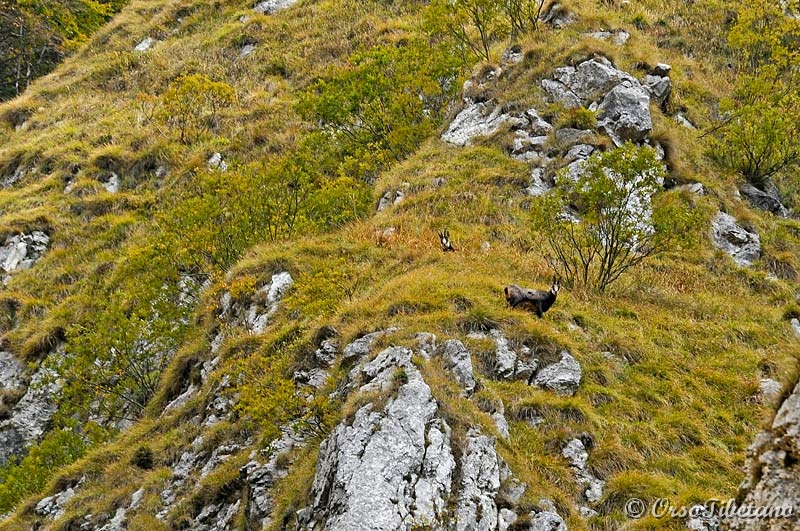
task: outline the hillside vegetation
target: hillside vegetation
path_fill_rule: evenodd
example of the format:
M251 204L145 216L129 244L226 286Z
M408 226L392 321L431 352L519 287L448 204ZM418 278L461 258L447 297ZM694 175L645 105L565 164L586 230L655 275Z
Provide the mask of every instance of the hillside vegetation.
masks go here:
M6 458L0 475L0 529L109 529L116 516L130 529L296 529L299 509L309 507L318 451L332 431L371 402L378 412L410 378L407 369L393 372L391 389L358 394L349 383L356 361L342 356L342 349L367 333L398 328L376 339L369 356L390 345L415 348L413 360L459 445L476 429L497 439L497 452L527 489L513 507L534 515L550 503L570 529L684 529L683 519L628 518L623 509L628 498L670 498L675 506L736 497L748 445L777 405L781 392L762 393L764 379L794 385L800 342L789 321L799 317L800 222L791 214L800 207L796 20L760 2L752 5L720 1L532 3L304 0L280 10L255 10L252 1L132 0L59 66L0 109L0 244L43 232L48 246L29 268L4 267L0 304L1 347L23 366L19 386L0 382L0 438L32 388L52 391L55 411L41 436ZM591 130L586 142L597 153L640 153L654 175L653 223L660 236L648 257L603 284L559 268L552 235L565 206L587 209L586 186L539 197L529 194L533 169L544 161L513 158L516 129L510 121L460 147L441 138L455 117L473 102L491 102L514 117L534 108L555 129L547 135L547 178L563 179L570 156L559 130ZM639 80L667 62L672 89L663 106L651 101L652 131L641 141L663 151L613 143L594 111L551 102L541 85L558 68L602 57ZM517 353L527 348L543 367L569 353L581 365L582 383L572 396L498 376L496 330ZM421 331L464 342L479 380L472 395L459 387L438 357L427 361L417 347ZM711 242L711 224L719 211L732 215L744 229L760 236L761 255L744 268ZM556 272L567 278L555 304L543 317L506 305L502 287L512 283L545 290ZM265 514L255 515L248 463L269 461L288 430L303 441L280 455ZM604 482L601 498L589 502L562 448L577 437L587 441L589 472ZM307 384L319 349L333 337L340 348L321 385ZM782 211L768 212L747 201L747 184L780 199ZM102 20L122 3L79 2ZM224 527L199 521L221 508L231 508ZM41 507L41 499L71 491L57 511ZM596 177L631 160L605 157ZM448 229L456 252L443 252L437 232ZM491 416L500 410L508 421L507 438ZM203 467L185 456L223 456ZM622 44L613 40L618 30L630 35Z

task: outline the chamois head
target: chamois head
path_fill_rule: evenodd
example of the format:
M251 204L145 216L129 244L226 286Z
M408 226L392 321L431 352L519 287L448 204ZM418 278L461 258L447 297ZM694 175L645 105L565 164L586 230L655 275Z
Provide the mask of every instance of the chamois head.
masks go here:
M456 251L450 239L449 229L446 228L442 231L438 232L439 237L441 246L443 251L447 252L451 252Z
M554 276L552 284L550 288L550 291L554 296L557 295L560 289L560 281L561 280Z

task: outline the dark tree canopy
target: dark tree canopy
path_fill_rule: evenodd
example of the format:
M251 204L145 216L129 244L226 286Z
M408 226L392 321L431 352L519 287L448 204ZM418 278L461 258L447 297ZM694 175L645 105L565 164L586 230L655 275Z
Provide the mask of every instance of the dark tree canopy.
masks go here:
M125 4L127 0L0 0L0 101L9 99L23 93L32 80L49 72L70 52L107 21Z

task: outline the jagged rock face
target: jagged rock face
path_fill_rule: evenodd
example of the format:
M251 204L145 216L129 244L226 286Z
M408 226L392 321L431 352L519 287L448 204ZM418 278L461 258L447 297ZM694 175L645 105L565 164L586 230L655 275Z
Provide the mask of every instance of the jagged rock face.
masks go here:
M733 217L725 213L720 212L712 221L712 240L715 246L730 255L738 265L745 267L750 265L761 256L760 238L758 234L747 230L740 226Z
M398 388L395 396L382 411L374 411L374 404L367 404L358 410L352 423L341 423L321 445L316 474L311 492L311 505L298 514L299 530L385 530L410 529L415 525L428 525L442 521L451 489L455 462L450 446L450 427L437 415L438 407L429 387L411 362L411 351L403 348L391 348L384 351L361 371L368 380L361 389L380 389L392 384L394 372L398 366L404 370L407 381Z
M454 377L464 390L467 395L471 394L475 391L477 384L473 371L470 353L460 341L456 340L447 340L437 350L437 355L443 359L446 369L453 374Z
M42 368L35 373L26 392L12 409L10 418L0 423L0 465L4 464L13 457L22 455L26 447L30 444L41 439L47 429L51 419L57 409L54 398L61 388L61 382L57 380L55 372L49 369Z
M800 527L800 513L796 509L797 502L800 498L800 381L784 401L778 410L769 428L758 435L748 451L748 473L740 488L740 493L737 499L739 507L751 505L755 507L795 507L794 514L787 518L723 518L719 528L724 531L786 531L795 530Z
M50 242L50 238L46 233L39 231L33 231L29 234L22 234L11 236L6 239L5 243L0 249L0 267L6 274L10 274L20 270L28 269L36 263L43 255L46 251Z
M468 431L460 451L455 451L450 425L442 416L431 390L411 360L412 351L403 347L390 347L380 352L373 360L362 362L355 372L359 392L388 392L392 394L386 406L380 410L371 402L359 409L352 420L340 423L321 445L309 506L298 512L298 530L316 531L409 530L417 528L468 530L505 531L518 520L517 512L497 505L500 497L515 506L526 488L512 476L510 470L497 453L494 439L473 428ZM460 354L465 350L460 342L452 341L441 346ZM421 336L421 344L429 346L434 340L431 334ZM456 455L461 457L457 468Z

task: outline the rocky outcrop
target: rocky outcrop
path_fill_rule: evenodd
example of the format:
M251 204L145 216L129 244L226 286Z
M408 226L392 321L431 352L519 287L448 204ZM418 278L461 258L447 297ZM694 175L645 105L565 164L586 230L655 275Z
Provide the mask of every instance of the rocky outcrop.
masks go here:
M762 189L756 187L749 183L745 183L739 190L742 196L755 208L772 213L780 217L788 217L789 213L788 209L782 204L780 194L775 184L769 183Z
M288 272L282 272L272 275L271 281L260 289L246 308L240 302L234 302L229 291L223 294L220 303L221 311L218 317L229 324L243 326L254 334L260 334L265 330L273 313L277 310L280 301L293 284L294 280Z
M791 507L795 509L791 517L769 518L723 518L719 528L724 531L786 531L795 530L800 527L800 513L796 509L797 502L800 498L800 381L791 393L780 406L770 426L757 436L747 453L747 475L740 487L740 493L737 498L738 506L769 507Z
M568 351L565 350L561 352L561 359L557 362L546 366L536 373L533 383L538 387L550 390L562 396L570 396L574 395L580 384L582 377L582 371L580 365Z
M608 134L617 146L627 141L640 142L646 139L653 127L649 106L651 94L657 103L664 104L671 90L671 82L668 76L668 65L660 65L644 79L644 85L631 75L614 67L610 61L602 57L586 60L576 66L567 66L555 69L552 79L542 80L542 86L551 101L557 102L568 108L585 107L598 113L598 126Z
M523 127L526 122L524 118L503 112L503 107L494 102L468 102L464 108L453 120L448 128L441 136L442 140L458 146L469 146L475 138L492 135L505 126L514 127Z
M515 509L524 490L497 453L494 439L473 428L468 430L462 447L456 450L451 427L441 413L431 390L411 360L412 351L404 347L390 347L380 352L373 360L362 362L355 375L359 392L392 394L384 407L371 402L359 408L351 420L343 420L321 444L309 505L297 513L298 530L355 531L409 530L419 528L469 530L505 531L519 519ZM435 350L443 358L463 361L465 349L460 342L451 339ZM430 337L424 336L422 341L428 345Z
M747 230L738 224L735 218L721 211L712 221L712 241L715 246L730 255L738 265L745 267L749 266L760 257L761 253L760 239L758 234Z
M588 467L588 449L582 437L569 440L562 450L562 456L568 460L578 483L583 487L583 497L590 503L595 503L599 501L602 496L602 492L605 482L595 477ZM584 513L590 514L592 510L588 508L584 508Z
M653 126L649 108L650 99L649 95L638 82L634 83L626 79L607 93L598 109L598 126L604 129L615 144L620 147L625 141L639 142L645 140L651 131Z
M436 356L442 358L446 369L453 375L455 379L464 390L465 394L470 395L475 391L477 384L473 371L473 368L470 354L461 341L455 340L447 340L436 351Z
M152 48L157 42L156 40L148 36L142 40L134 47L134 51L137 52L142 53Z
M600 40L609 41L618 46L622 46L627 43L631 35L627 31L621 30L611 31L607 30L601 30L586 34L589 36Z
M78 482L68 486L57 493L42 499L34 506L34 511L37 515L49 518L55 519L61 516L65 511L66 504L72 499L86 478L82 477Z
M57 409L54 399L62 385L55 372L46 368L41 368L33 376L26 392L11 410L9 418L0 424L0 467L10 459L23 455L27 446L32 443L39 441L46 431Z
M378 212L382 211L392 205L396 205L403 201L405 194L402 190L397 189L395 190L388 190L382 195L377 208Z
M0 268L5 273L4 282L7 282L11 274L18 271L28 269L34 265L46 252L50 242L49 236L45 233L41 231L33 231L28 234L24 233L16 235L10 236L6 238L5 243L0 249Z

